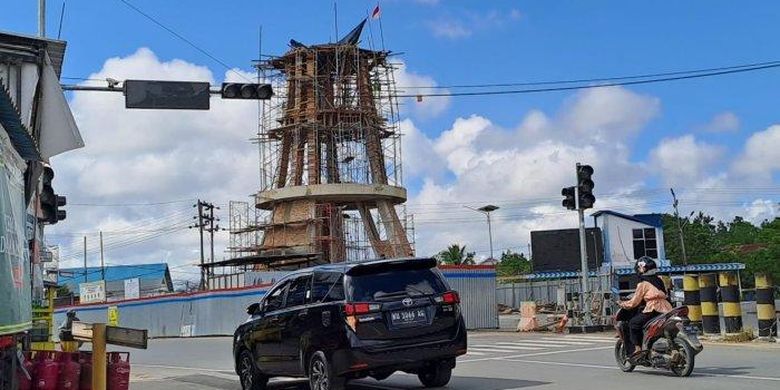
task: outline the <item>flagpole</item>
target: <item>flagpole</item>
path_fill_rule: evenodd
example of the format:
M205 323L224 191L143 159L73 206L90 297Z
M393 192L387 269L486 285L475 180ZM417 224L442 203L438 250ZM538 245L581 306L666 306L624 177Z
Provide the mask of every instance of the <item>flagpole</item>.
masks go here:
M370 48L372 51L374 50L373 37L372 23L371 19L373 19L370 14L368 9L366 12L369 28L369 44Z
M382 18L381 13L378 19L379 20L380 36L382 48L383 52L385 50L385 46L383 32ZM377 7L379 7L379 2L377 2Z

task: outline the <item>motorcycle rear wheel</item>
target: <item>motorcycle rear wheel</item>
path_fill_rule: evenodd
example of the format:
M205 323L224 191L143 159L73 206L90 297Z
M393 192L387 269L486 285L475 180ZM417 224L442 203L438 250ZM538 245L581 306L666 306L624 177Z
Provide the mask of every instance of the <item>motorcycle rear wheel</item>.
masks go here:
M637 366L631 363L628 358L627 353L624 342L621 340L617 340L615 347L615 357L618 367L624 372L632 372L635 368Z
M681 361L671 364L671 371L680 377L687 377L692 373L695 363L695 354L692 348L687 342L677 339L674 342L674 347L681 356Z

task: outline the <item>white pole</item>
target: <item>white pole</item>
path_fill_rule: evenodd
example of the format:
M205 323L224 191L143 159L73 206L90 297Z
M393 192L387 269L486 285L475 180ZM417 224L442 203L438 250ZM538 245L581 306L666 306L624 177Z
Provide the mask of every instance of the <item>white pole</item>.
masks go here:
M46 26L45 19L46 9L45 11L46 5L46 0L39 0L38 5L39 3L38 12L38 36L45 39L46 33Z

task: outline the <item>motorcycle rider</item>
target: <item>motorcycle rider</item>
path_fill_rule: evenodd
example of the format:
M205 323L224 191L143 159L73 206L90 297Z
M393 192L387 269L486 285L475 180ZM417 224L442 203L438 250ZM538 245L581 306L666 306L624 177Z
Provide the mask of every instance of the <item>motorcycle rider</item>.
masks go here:
M635 270L640 279L632 298L626 301L621 302L620 306L625 309L633 309L644 303L644 309L637 312L629 322L630 340L634 347L634 351L630 359L635 359L642 355L644 351L642 350L643 328L646 323L660 314L667 313L673 309L667 298L668 294L662 279L657 275L658 269L655 260L647 256L643 256L635 263Z

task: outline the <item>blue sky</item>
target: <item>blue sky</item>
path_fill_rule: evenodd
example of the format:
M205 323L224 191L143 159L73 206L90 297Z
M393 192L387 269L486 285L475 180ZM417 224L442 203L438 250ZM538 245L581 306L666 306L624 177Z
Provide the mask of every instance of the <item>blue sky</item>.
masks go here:
M750 7L730 1L696 1L660 3L609 1L569 2L495 1L381 1L386 45L400 53L413 71L434 77L440 84L546 80L615 75L716 66L775 59L776 38L780 32L780 4L769 1L752 3ZM135 0L131 1L230 65L247 68L257 51L258 27L264 25L264 45L268 53L282 53L291 37L307 42L319 42L333 35L333 3L329 1L282 2L262 1L190 1L186 2ZM701 135L705 139L731 143L776 121L775 106L780 71L774 70L755 73L632 88L662 98L664 112L638 141L637 159L643 157L641 144L650 145L662 137L687 131L726 109L738 115L745 130L735 134ZM99 1L67 1L62 37L70 42L64 75L80 77L98 70L107 57L130 54L141 46L149 47L162 59L180 58L220 70L220 66L141 17L117 0ZM566 92L534 95L456 99L447 114L425 124L424 131L434 134L458 115L477 111L503 126L515 126L520 113L532 108L555 109ZM34 1L9 0L0 16L0 25L5 30L34 33L36 28L36 6ZM338 1L341 33L357 22L374 5L374 1ZM469 33L456 37L433 36L433 25L449 23L463 26ZM48 31L56 35L61 1L48 1ZM520 13L518 19L508 16L514 11Z
M571 214L561 214L557 198L560 186L569 185L570 167L576 159L596 166L597 206L629 212L669 212L668 186L682 187L688 210L703 209L725 219L741 213L758 221L778 215L777 194L780 171L780 129L770 127L779 122L780 68L734 75L614 89L432 100L418 106L408 100L404 113L406 181L410 189L410 210L417 215L419 251L431 253L452 241L463 242L484 255L483 218L459 207L463 204L499 203L497 248L524 248L532 229L572 226ZM381 0L385 44L405 63L402 81L441 85L539 81L617 76L724 66L780 59L775 40L780 34L780 4L770 1L742 3L723 1L649 2L599 1L509 1ZM257 58L258 30L262 24L264 53L283 54L291 37L306 43L319 43L334 38L333 1L170 1L128 0L234 68L251 71L250 60ZM113 71L152 76L182 74L222 80L226 69L116 0L68 2L61 37L69 42L63 75L68 77L111 76ZM57 161L63 173L59 177L72 199L100 203L209 197L223 201L247 195L254 184L223 185L223 193L211 190L215 178L224 178L224 172L199 173L186 189L164 185L175 180L160 173L158 185L99 193L78 186L97 174L85 168L106 160L124 168L163 160L179 152L176 145L186 129L161 136L146 151L121 157L105 138L109 133L121 146L123 133L109 131L138 119L140 127L177 126L175 113L158 116L117 111L104 117L106 110L122 110L81 94L71 100L88 146ZM56 227L65 232L131 225L162 210L122 211L100 209L73 215L70 224ZM6 0L0 19L0 29L33 34L36 28L36 1ZM214 141L244 157L250 176L257 156L246 139L252 134L251 124L246 131L239 127ZM339 31L342 35L366 15L377 2L338 0ZM123 261L180 260L188 256L157 242L146 243L156 248L147 258L120 252ZM206 120L245 115L251 123L251 106L203 114ZM56 35L61 1L48 1L48 35ZM363 47L379 39L377 24L363 36Z

